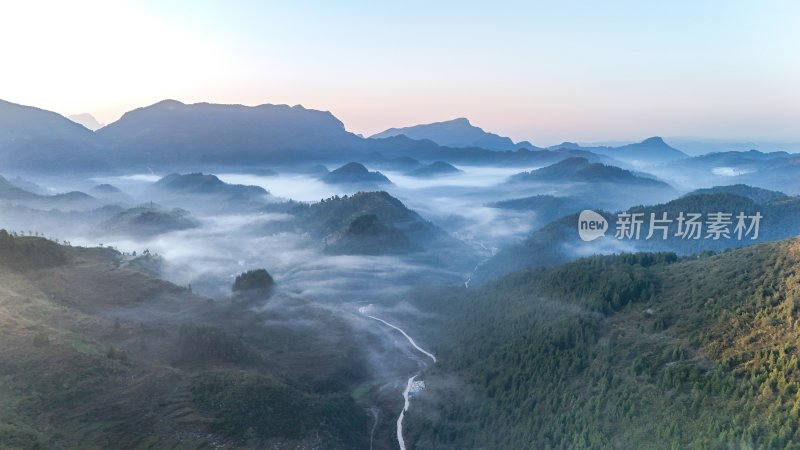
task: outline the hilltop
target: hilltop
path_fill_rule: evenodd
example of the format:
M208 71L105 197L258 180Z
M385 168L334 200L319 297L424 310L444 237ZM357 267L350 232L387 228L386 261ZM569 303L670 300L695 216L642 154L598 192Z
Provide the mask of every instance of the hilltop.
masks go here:
M362 164L355 162L350 162L324 175L321 179L325 182L331 184L346 184L375 186L383 184L391 184L391 182L386 176L379 172L375 171L370 171Z
M524 172L513 176L510 181L515 182L533 182L566 183L578 182L585 183L610 183L624 185L637 185L647 187L669 188L668 184L652 178L642 176L625 169L600 163L593 163L583 157L570 157L546 167L528 172Z
M463 172L463 171L448 163L441 161L435 161L433 163L419 167L407 173L407 175L422 178L429 178L446 175L451 175Z
M383 191L371 192L361 192L348 196L336 196L311 205L297 204L290 211L296 218L297 226L320 239L328 252L339 254L404 254L423 259L429 263L461 270L473 265L477 255L464 243L454 238L406 206L398 199Z
M177 208L171 210L153 206L141 206L125 210L99 224L98 228L99 232L106 236L127 235L140 237L157 235L171 231L183 230L198 227L199 223L188 211Z

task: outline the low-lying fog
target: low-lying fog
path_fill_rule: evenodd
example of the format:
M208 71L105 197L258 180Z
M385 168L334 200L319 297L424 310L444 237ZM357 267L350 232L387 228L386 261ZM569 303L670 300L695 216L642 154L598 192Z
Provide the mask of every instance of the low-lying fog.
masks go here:
M292 219L288 214L230 210L223 214L211 211L202 203L170 205L188 210L199 223L199 227L147 237L108 237L89 226L77 225L80 213L62 214L63 220L53 221L45 214L6 215L0 225L13 230L32 229L76 245L96 246L101 243L127 253L148 250L164 258L163 277L215 297L226 295L235 276L245 270L262 267L267 269L284 289L319 299L367 301L374 291L385 297L388 291L400 291L413 283L442 281L459 282L469 277L469 273L455 273L418 266L403 257L385 256L328 255L321 251L319 243L306 234L271 231L269 226ZM509 177L520 172L538 168L459 166L460 173L423 178L367 165L369 170L380 170L393 184L379 186L434 224L489 256L501 247L519 241L533 229L545 225L533 212L487 207L492 202L541 194L564 195L565 187L508 184ZM315 175L288 171L270 175L259 175L259 171L214 173L225 183L260 186L271 193L270 201L316 202L336 195L352 194L364 188L325 183ZM126 207L150 202L161 203L148 188L166 174L150 172L65 181L51 179L35 180L46 192L88 191L97 184L110 184L122 190L132 201Z
M329 255L321 251L319 243L306 234L267 231L269 226L292 219L289 214L248 212L209 213L200 205L182 204L177 206L190 211L201 226L192 229L173 231L149 237L100 237L88 227L84 229L40 222L36 224L37 230L75 245L92 246L103 244L127 253L149 251L164 258L163 275L168 280L214 297L227 296L235 275L247 270L264 267L273 275L282 289L323 301L374 301L375 295L386 299L414 284L429 282L460 282L470 275L413 264L408 258L391 256ZM538 192L512 192L505 187L498 189L509 177L523 169L462 166L459 174L421 179L391 171L382 171L394 184L380 187L439 227L485 251L486 256L504 243L520 239L536 224L536 214L485 207L488 202L523 195L533 195ZM218 177L226 183L261 186L278 199L314 202L336 195L354 194L359 188L325 183L312 175L289 173L267 176L244 173L218 173ZM53 179L41 181L43 187L55 192L77 189L87 191L96 184L107 183L119 188L134 199L134 204L152 201L158 204L161 199L148 197L147 189L164 174L138 174L93 178L54 185ZM10 229L23 229L18 222L10 221Z

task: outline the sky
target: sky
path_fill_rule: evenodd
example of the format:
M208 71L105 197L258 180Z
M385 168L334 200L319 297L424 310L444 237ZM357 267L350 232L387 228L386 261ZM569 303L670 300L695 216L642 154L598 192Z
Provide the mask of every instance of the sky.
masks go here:
M35 106L68 115L86 112L109 124L126 111L168 98L184 101L246 104L281 103L331 111L353 132L369 135L388 128L466 117L484 129L543 146L568 140L582 142L639 140L653 135L800 143L800 2L795 0L753 1L730 0L524 1L287 2L230 0L226 1L0 0L0 99Z

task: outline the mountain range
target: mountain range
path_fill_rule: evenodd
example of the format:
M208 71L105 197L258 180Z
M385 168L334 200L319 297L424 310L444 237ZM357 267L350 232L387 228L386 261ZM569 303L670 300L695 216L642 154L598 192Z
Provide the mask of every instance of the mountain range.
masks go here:
M61 115L36 108L0 101L0 170L41 172L67 169L86 172L117 172L156 166L184 170L199 166L250 167L254 165L292 165L302 163L340 163L352 160L411 158L427 163L439 160L457 163L504 165L540 165L553 163L571 156L582 156L595 162L636 161L666 161L685 156L656 137L622 147L583 147L567 143L547 149L540 149L526 142L514 143L510 139L486 132L462 119L384 132L366 139L346 130L344 124L330 113L296 106L266 104L255 106L213 104L207 103L185 104L175 100L163 101L127 112L118 120L94 132Z
M796 219L800 213L800 197L743 185L730 185L698 190L662 204L625 208L628 213L640 213L644 219L639 240L616 240L613 231L618 215L604 211L598 211L608 222L611 230L602 238L592 242L581 242L577 236L578 211L586 204L584 199L573 199L572 213L559 218L535 230L521 242L504 248L477 268L472 280L478 283L527 267L548 266L559 264L587 255L625 251L670 251L682 256L700 253L704 251L717 251L744 246L758 242L778 240L800 235L800 227ZM676 236L678 224L674 219L682 212L704 214L723 212L735 215L741 212L750 216L760 213L762 218L757 239L753 240L746 237L741 241L733 234L730 239L683 239ZM660 239L658 233L654 239L645 239L649 232L649 218L651 213L659 217L664 213L673 220L668 226L668 239ZM561 204L562 211L569 210L568 206Z
M480 128L471 124L467 118L458 118L452 120L400 128L391 128L369 137L379 139L401 135L417 140L427 139L441 146L461 148L481 148L500 151L512 151L522 148L530 150L540 149L525 141L514 143L510 138L487 132Z
M0 175L0 202L6 205L23 206L29 208L50 209L55 208L63 211L80 210L87 210L101 206L100 200L83 192L75 191L50 195L37 194L18 187L7 180Z
M685 159L672 161L663 165L660 169L680 174L685 179L696 182L701 179L706 185L719 184L726 184L735 180L736 183L760 187L772 190L780 190L792 195L800 194L800 185L797 181L797 174L800 169L800 155L781 151L769 152L762 152L755 149L743 152L731 151L710 153Z
M29 168L44 172L56 172L67 170L80 172L106 170L110 167L96 146L96 140L92 131L56 113L32 107L20 105L0 100L0 159L2 168Z
M605 155L624 162L636 164L656 164L688 158L689 156L683 152L670 146L660 137L649 137L641 142L614 147L608 146L582 146L578 144L567 142L554 146L549 149L562 149L583 150L591 152L596 154Z

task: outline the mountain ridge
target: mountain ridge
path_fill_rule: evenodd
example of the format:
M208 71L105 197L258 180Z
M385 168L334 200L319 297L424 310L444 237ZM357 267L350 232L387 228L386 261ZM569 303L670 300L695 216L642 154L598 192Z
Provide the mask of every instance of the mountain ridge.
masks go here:
M540 149L525 141L515 143L510 138L486 131L479 127L475 126L466 118L461 117L454 119L443 121L396 128L390 128L382 132L374 134L369 138L376 139L404 135L412 139L426 139L443 146L454 147L476 147L499 151L510 151L525 148L531 150Z

